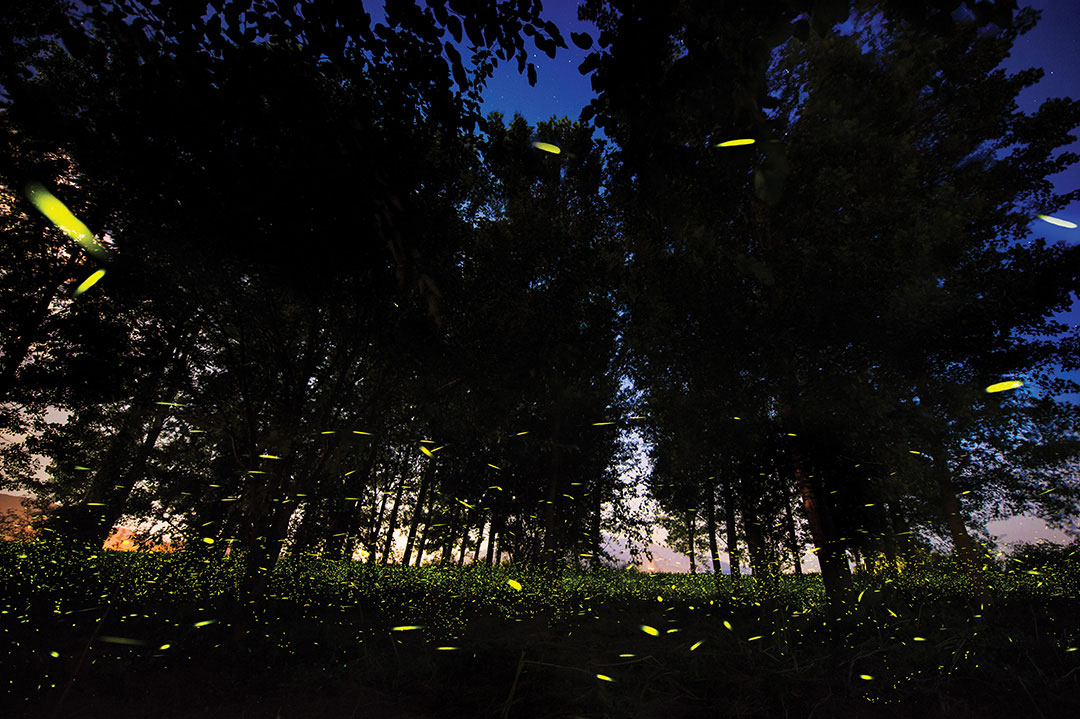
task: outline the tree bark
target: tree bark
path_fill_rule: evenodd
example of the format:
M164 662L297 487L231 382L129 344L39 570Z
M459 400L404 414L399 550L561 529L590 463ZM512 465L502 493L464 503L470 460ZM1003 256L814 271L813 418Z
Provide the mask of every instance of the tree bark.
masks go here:
M790 497L785 497L784 506L786 523L789 536L789 547L792 554L795 574L802 576L801 557L801 547L797 535L794 517L792 510Z
M443 545L440 564L448 564L451 560L454 544L460 524L460 506L456 506L454 509L447 536Z
M376 493L375 500L380 506L377 515L373 504L372 509L372 519L367 537L368 557L367 563L371 565L375 563L378 552L377 544L379 535L378 531L382 524L389 495L389 490L382 494L381 504Z
M797 482L821 569L821 574L830 606L836 616L843 613L848 603L851 589L851 575L843 547L836 537L829 508L824 498L824 494L819 478L811 477L804 466L801 455L792 450L792 462Z
M730 575L734 578L741 575L741 552L738 546L738 536L736 522L736 515L735 498L733 488L733 482L731 476L725 476L723 481L724 493L724 501L727 549L729 556Z
M708 537L713 573L715 577L719 577L722 573L722 569L720 561L717 538L715 486L710 482L715 478L711 477L707 487L706 510L706 529Z
M12 334L13 341L3 348L3 363L0 367L0 401L6 399L15 385L18 369L29 355L30 349L40 332L43 324L49 313L49 308L63 284L71 275L73 270L78 264L80 258L78 253L73 252L65 263L52 274L30 311L26 313Z
M554 570L556 566L558 555L558 539L555 525L556 507L555 503L558 496L561 483L561 450L557 445L553 451L551 466L551 475L549 480L547 502L545 507L544 520L543 557L542 562L547 569ZM556 424L555 434L556 440L560 435Z
M397 527L397 519L405 484L404 472L399 479L395 495L394 502L389 520L389 526L382 554L381 564L385 565L389 563L390 553L394 542L395 534Z
M414 510L408 533L402 564L408 567L410 563L418 526L423 516L424 505L434 472L434 459L428 458L428 463L422 475Z
M974 595L985 607L992 603L992 596L987 585L975 548L975 544L968 533L962 517L959 499L945 469L936 472L942 510L944 512L958 560Z
M694 544L695 526L695 513L693 509L686 512L687 518L688 539L689 559L689 566L690 574L696 574L695 548Z

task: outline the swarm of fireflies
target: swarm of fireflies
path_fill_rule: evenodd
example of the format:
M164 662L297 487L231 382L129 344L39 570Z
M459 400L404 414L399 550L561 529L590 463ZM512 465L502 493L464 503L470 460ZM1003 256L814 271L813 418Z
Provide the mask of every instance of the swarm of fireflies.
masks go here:
M1070 229L1074 229L1077 228L1077 224L1073 222L1052 217L1046 215L1038 214L1037 218L1054 225Z
M535 141L531 144L534 148L553 154L560 154L562 149L553 144L545 142Z
M985 391L988 393L994 393L1017 388L1023 386L1024 382L1017 380L1011 380L994 384L987 387Z

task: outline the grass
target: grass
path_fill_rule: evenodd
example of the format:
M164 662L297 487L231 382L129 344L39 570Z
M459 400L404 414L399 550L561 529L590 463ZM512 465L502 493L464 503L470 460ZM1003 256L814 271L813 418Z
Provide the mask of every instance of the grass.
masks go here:
M16 717L229 717L297 719L305 717L515 717L754 717L1054 717L1080 715L1080 566L1072 559L1035 565L992 566L988 571L996 602L985 609L972 601L954 567L947 561L903 574L858 575L852 610L840 620L830 621L819 576L786 576L767 593L750 577L734 585L729 578L603 570L550 573L518 567L380 567L299 557L284 558L275 572L263 616L246 638L233 642L225 608L237 588L239 563L190 554L59 551L44 544L0 542L0 656L9 657L0 678L8 684L0 715Z

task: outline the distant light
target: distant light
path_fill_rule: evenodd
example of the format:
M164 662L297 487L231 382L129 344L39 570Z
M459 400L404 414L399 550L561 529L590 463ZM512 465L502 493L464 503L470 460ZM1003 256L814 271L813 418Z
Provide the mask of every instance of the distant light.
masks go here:
M1051 224L1070 229L1074 229L1077 228L1077 224L1073 222L1039 214L1037 218Z
M989 393L994 393L1017 388L1023 386L1024 382L1017 380L1012 380L998 383L988 386L985 391Z
M544 142L534 141L531 145L535 148L553 154L561 154L561 149L556 145Z
M720 143L715 146L717 147L729 147L754 144L757 141L754 139L746 138L742 139L731 140Z

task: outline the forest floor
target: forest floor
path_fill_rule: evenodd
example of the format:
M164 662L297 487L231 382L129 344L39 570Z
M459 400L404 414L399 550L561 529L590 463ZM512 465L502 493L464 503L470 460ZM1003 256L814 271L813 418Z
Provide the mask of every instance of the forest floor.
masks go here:
M853 612L839 621L799 597L818 597L815 574L798 579L783 594L719 593L709 578L645 574L567 590L521 571L510 571L522 588L486 586L488 595L506 591L509 598L485 604L462 580L446 581L453 572L416 584L423 571L397 570L378 580L346 602L317 601L321 589L309 581L303 594L279 596L267 607L266 618L239 641L196 586L186 598L170 592L168 602L111 600L87 609L59 609L41 600L60 589L76 597L88 587L56 582L64 572L38 583L40 597L2 595L0 662L10 692L0 699L0 716L16 719L124 717L166 719L237 717L245 719L418 719L431 717L687 719L701 717L824 719L876 717L963 718L1080 716L1080 600L1074 591L1024 594L1012 588L990 607L978 607L937 584L927 585L922 600L865 577ZM150 576L142 559L141 581L166 584L166 575ZM487 568L484 581L509 582ZM636 596L624 593L627 586L641 586ZM519 596L533 603L516 606Z

